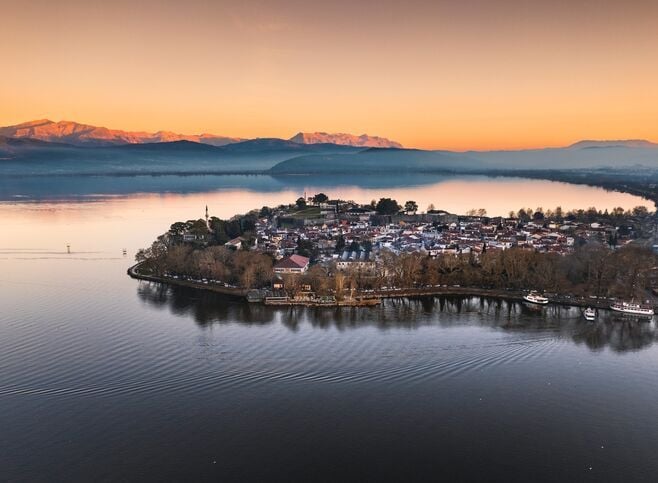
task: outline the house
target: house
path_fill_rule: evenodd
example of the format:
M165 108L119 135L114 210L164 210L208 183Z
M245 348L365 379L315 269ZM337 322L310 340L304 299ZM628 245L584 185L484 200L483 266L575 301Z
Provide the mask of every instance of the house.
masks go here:
M273 290L283 290L284 288L284 282L282 278L280 276L276 275L272 281L272 286Z
M240 250L242 247L242 242L243 242L242 238L238 237L237 237L225 243L224 245L228 248L236 250Z
M182 235L182 238L183 242L188 242L186 243L195 242L205 242L207 239L207 234L203 234L188 232L187 232Z
M309 262L309 258L296 254L290 256L283 259L276 264L273 268L274 273L281 274L287 273L298 274L304 273L308 270Z

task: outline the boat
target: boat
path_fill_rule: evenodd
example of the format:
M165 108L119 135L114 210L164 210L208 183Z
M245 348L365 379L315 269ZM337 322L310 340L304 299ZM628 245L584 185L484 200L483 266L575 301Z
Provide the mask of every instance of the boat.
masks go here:
M590 307L588 307L584 310L583 314L585 319L589 321L594 321L596 318L596 310Z
M610 305L610 309L614 311L623 313L627 314L643 316L649 316L649 317L654 315L654 308L650 305L640 304L632 302L619 301L621 302L616 302Z
M532 291L527 294L523 296L523 299L528 302L535 304L544 305L548 304L549 302L548 298L547 298L535 291Z

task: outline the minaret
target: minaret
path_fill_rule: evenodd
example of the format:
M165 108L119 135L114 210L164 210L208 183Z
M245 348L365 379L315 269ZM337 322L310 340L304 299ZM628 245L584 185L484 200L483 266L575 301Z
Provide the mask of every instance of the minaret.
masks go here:
M209 218L208 207L206 204L205 213L205 218L207 227L210 228L209 223Z

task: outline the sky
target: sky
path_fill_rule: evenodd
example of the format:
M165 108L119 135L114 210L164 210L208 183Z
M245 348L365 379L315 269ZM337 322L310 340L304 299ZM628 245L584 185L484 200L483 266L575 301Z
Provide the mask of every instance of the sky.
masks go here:
M289 137L300 131L367 133L391 138L409 147L444 149L509 149L565 145L581 139L658 139L658 2L654 0L608 1L459 0L351 1L318 2L286 0L249 1L200 0L174 1L30 1L0 0L0 126L36 119L70 120L119 129L213 134L244 137Z

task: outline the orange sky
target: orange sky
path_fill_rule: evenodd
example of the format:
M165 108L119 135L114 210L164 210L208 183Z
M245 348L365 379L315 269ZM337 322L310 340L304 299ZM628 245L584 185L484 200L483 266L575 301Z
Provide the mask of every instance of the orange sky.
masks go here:
M363 133L389 137L411 147L459 149L515 148L563 145L584 138L646 138L658 142L658 4L655 0L622 2L502 0L420 1L232 1L40 1L21 2L0 0L0 54L3 68L0 77L0 126L39 118L62 119L131 130L168 130L185 133L209 132L240 137L288 137L300 130Z

